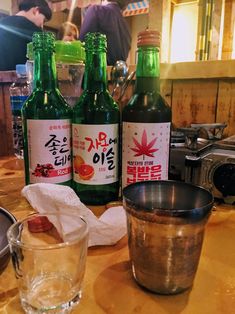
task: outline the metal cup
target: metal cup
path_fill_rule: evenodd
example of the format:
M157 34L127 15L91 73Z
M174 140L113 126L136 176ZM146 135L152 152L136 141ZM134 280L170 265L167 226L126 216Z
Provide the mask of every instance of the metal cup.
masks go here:
M154 292L162 294L175 294L184 291L192 286L198 265L203 241L205 226L212 209L213 203L213 197L211 193L203 188L187 183L176 181L147 181L131 184L123 189L123 200L127 218L129 252L134 278L140 285Z

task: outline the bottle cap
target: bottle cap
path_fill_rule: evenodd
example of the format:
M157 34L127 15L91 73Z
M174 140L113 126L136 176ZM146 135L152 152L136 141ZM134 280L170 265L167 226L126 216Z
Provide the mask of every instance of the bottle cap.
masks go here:
M55 47L55 37L54 33L47 31L49 32L45 32L43 31L41 32L34 32L33 35L32 39L33 45L33 50L39 49L49 51L54 51Z
M160 47L160 34L159 32L155 30L150 30L148 29L144 31L138 33L137 43L137 47L144 46L149 46Z
M107 47L107 40L106 35L102 34L103 33L96 32L92 33L90 32L85 35L85 47L86 51L105 51L106 53Z
M85 61L85 50L82 43L78 40L70 42L69 41L65 42L65 41L58 40L55 44L55 56L56 62L69 63L75 64L76 63L80 63Z
M16 73L22 75L26 75L27 74L26 69L26 65L24 64L17 64L16 67Z

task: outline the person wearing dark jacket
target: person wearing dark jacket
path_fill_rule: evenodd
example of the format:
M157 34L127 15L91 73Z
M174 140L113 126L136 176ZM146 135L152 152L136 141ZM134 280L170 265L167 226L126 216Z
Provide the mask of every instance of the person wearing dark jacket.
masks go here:
M84 42L85 35L89 32L99 32L106 35L107 39L107 65L114 65L116 61L121 60L126 61L128 56L131 45L131 36L128 24L122 14L123 11L126 7L130 1L126 0L109 0L103 4L99 5L91 5L87 10L85 15L84 20L81 26L79 39Z
M0 41L1 45L0 52L0 71L15 70L16 64L24 64L26 60L27 43L28 43L32 40L32 36L34 32L42 31L43 26L45 21L51 19L52 12L46 0L23 0L19 5L19 12L14 15L5 17L0 20Z

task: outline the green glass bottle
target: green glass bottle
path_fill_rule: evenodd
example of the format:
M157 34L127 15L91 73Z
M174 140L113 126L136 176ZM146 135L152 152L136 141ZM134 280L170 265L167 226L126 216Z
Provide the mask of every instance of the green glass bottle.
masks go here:
M55 183L68 185L70 186L72 182L71 137L71 123L72 111L65 101L57 87L57 80L55 58L54 54L55 46L55 37L53 33L49 32L39 32L33 34L34 64L34 90L22 107L23 130L24 138L25 184L44 182L47 183Z
M157 180L164 180L168 179L169 152L170 143L171 109L160 94L160 73L159 54L160 36L157 31L149 30L138 33L137 50L137 60L135 88L134 93L127 105L123 108L122 117L122 186L123 188L129 184L140 181Z
M85 44L86 58L84 80L84 90L74 108L73 113L72 138L73 138L73 188L84 204L94 205L105 204L118 198L119 187L118 168L119 124L120 116L118 107L111 96L107 88L106 51L106 36L99 33L88 33L85 39Z

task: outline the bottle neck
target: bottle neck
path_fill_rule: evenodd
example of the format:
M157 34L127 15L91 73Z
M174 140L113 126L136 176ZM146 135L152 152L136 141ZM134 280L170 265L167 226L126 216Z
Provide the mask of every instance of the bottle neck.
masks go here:
M84 89L89 91L92 92L96 92L105 91L107 88L107 82L106 61L106 52L101 51L97 51L93 52L89 50L86 54L86 63L84 77Z
M55 56L52 50L45 50L39 49L35 51L34 72L34 85L36 89L44 90L48 90L57 88L57 80L56 69Z
M143 47L139 47L138 49L137 58L136 75L135 92L139 93L141 92L145 93L150 92L160 92L160 70L159 53L159 49L156 47L145 46Z

